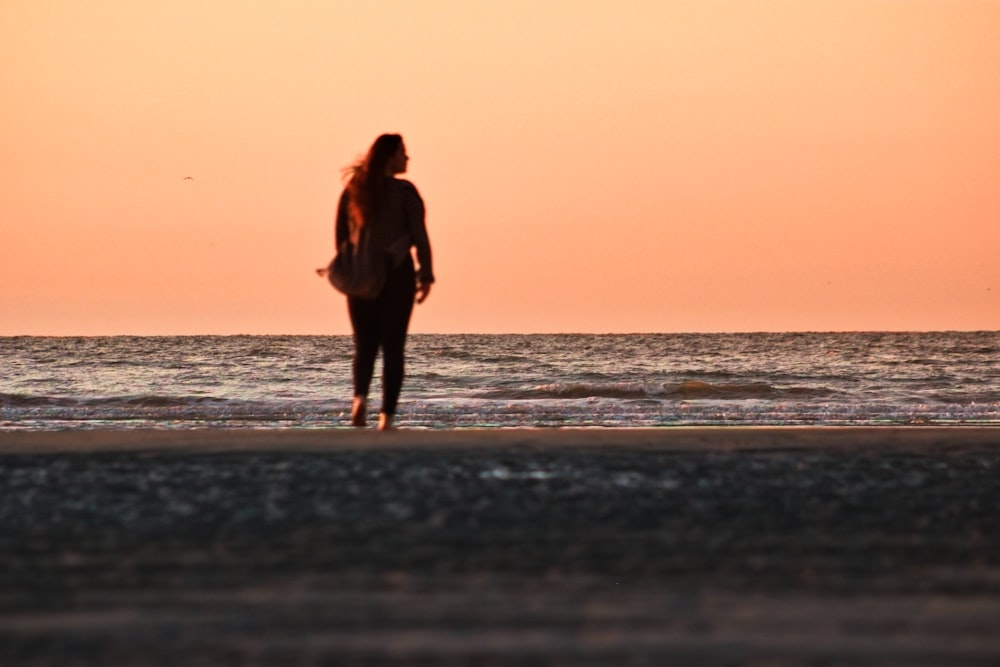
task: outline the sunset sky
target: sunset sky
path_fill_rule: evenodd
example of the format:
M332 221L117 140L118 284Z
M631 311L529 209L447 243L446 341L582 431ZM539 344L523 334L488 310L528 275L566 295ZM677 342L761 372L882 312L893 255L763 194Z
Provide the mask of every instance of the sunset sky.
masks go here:
M2 0L0 15L0 335L349 333L344 300L313 273L333 254L332 223L342 172L382 131L403 133L411 159L409 176L425 197L438 284L413 316L414 332L656 332L1000 329L1000 0L431 0L427 1L244 0Z

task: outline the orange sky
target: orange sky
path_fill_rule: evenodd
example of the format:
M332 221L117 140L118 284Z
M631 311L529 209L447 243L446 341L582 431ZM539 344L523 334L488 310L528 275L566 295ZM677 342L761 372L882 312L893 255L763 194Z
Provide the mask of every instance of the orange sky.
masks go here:
M382 131L402 132L411 158L410 175L426 199L438 281L429 301L416 309L412 330L419 332L610 332L1000 329L1000 0L561 0L311 1L173 0L169 2L3 0L0 11L0 334L348 333L343 300L312 273L332 255L332 219L341 172Z

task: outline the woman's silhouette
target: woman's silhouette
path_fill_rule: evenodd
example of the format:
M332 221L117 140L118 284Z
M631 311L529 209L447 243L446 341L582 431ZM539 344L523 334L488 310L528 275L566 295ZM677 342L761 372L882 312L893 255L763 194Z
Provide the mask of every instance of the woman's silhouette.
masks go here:
M421 303L427 298L434 280L430 244L425 225L425 211L422 199L413 184L395 176L406 172L408 159L402 137L397 134L385 134L378 137L364 158L349 169L349 180L339 200L335 232L337 248L346 240L358 238L360 230L364 228L385 266L386 279L379 296L369 299L348 296L348 308L354 337L352 426L366 426L367 397L379 348L383 354L383 397L379 420L379 430L392 429L404 373L404 351L408 326L414 302ZM415 268L411 252L415 246L420 271Z

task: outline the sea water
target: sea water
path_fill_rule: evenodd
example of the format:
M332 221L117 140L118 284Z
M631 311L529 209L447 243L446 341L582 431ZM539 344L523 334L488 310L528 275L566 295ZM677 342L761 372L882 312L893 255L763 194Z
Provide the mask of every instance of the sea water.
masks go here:
M1000 332L949 332L937 333L634 334L630 335L412 335L408 341L407 374L396 423L409 428L502 427L661 427L681 425L1000 425ZM344 336L210 336L202 337L0 337L0 430L251 428L345 428L351 400L351 338ZM377 369L370 410L378 410L380 391Z

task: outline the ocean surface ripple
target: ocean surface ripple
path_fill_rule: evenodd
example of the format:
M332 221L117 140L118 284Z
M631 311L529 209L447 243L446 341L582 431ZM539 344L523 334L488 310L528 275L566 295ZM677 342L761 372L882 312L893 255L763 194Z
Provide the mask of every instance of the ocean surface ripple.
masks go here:
M643 334L621 335L413 335L408 346L407 379L397 422L410 428L499 427L636 427L686 425L975 425L1000 423L1000 332L946 332L938 333ZM345 336L198 336L194 337L0 337L0 430L179 428L325 428L345 425L350 401L351 338ZM373 409L377 409L380 387L376 379L372 392Z

